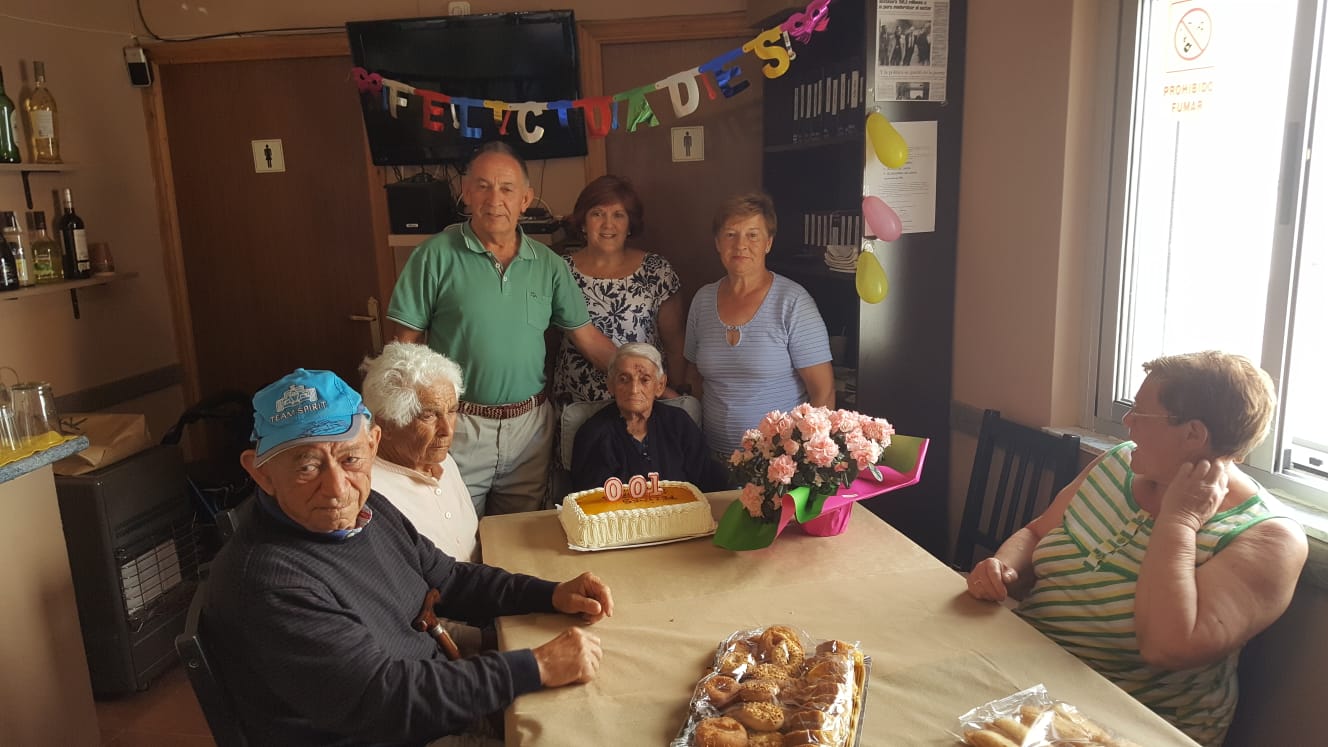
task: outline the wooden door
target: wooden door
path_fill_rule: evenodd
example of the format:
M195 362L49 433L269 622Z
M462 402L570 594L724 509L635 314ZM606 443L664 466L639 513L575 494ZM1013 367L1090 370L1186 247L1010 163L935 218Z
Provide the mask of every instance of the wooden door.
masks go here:
M661 123L656 128L641 127L635 132L614 132L605 140L607 172L629 177L635 185L646 208L646 232L632 240L635 247L657 252L669 260L681 278L686 306L699 287L720 278L723 273L710 230L712 215L722 200L735 193L761 189L762 116L761 99L764 78L759 71L759 63L751 56L742 59L743 79L751 82L749 88L733 98L706 99L703 88L701 105L689 117L677 118L667 96L654 93L649 100ZM602 46L604 91L609 92L627 90L696 66L749 41L750 35L732 38L606 45ZM671 159L671 127L704 127L704 161L676 162Z
M201 398L232 387L250 393L297 367L334 370L355 387L359 361L373 350L370 323L350 317L366 315L366 304L378 287L364 136L357 96L348 82L348 56L162 65L160 75L183 262ZM256 174L250 141L281 139L286 171Z

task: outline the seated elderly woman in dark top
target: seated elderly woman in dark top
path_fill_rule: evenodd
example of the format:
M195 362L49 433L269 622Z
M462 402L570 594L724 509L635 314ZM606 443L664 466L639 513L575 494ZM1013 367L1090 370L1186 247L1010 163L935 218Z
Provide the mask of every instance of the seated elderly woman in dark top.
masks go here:
M660 479L692 482L703 491L723 490L730 486L726 470L712 458L700 428L683 409L671 406L654 406L667 384L661 357L656 347L643 343L628 343L619 348L609 368L608 387L615 401L606 405L587 420L577 432L573 445L571 469L574 490L584 490L601 486L608 477L615 476L625 481L632 476L657 472Z

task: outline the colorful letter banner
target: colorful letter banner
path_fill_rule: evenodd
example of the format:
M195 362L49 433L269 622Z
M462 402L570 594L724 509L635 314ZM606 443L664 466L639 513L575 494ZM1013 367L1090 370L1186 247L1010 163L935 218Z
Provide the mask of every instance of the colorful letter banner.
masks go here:
M741 79L744 69L737 64L744 55L752 54L759 60L761 73L770 80L784 75L797 56L790 40L806 45L814 34L827 28L831 0L812 0L802 12L798 12L778 26L767 29L741 46L693 68L675 74L657 82L612 95L547 102L510 102L464 98L418 88L354 67L350 75L361 95L374 97L393 118L400 118L403 110L419 119L423 128L437 132L446 130L448 119L464 138L481 139L483 130L471 125L471 109L488 109L504 136L513 120L521 140L532 144L542 139L546 128L531 123L534 118L548 111L557 111L560 126L569 127L568 111L576 108L584 112L588 136L601 139L622 126L631 133L641 126L656 127L660 123L646 95L666 90L676 118L692 115L701 103L700 86L704 87L707 99L731 98L748 89L751 81ZM619 104L627 103L625 119L619 118Z

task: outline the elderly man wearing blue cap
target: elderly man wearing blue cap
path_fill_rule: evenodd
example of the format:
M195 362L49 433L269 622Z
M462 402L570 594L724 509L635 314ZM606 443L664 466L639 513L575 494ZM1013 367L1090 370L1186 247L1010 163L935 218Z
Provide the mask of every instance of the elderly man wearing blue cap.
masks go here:
M477 564L459 562L433 547L388 500L371 489L371 468L381 434L357 393L332 372L298 369L254 396L255 448L244 453L240 461L258 485L255 498L239 509L238 530L213 561L209 596L201 624L203 637L214 650L218 673L235 700L240 723L253 744L420 744L462 731L482 716L503 709L524 692L594 679L603 655L596 635L574 626L534 650L491 652L449 662L432 638L411 628L428 590L438 588L443 598L434 611L443 617L483 626L499 615L562 611L593 623L613 613L610 589L589 572L560 584Z

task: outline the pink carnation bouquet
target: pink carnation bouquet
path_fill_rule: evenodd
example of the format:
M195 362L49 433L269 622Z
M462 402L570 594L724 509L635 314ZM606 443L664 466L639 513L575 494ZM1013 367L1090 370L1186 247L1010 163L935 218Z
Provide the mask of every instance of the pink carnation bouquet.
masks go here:
M767 522L779 521L782 497L795 487L806 487L812 495L830 495L853 482L862 470L869 470L878 481L882 477L876 468L895 431L888 421L845 410L832 410L801 404L788 413L777 411L769 412L757 427L746 432L741 445L730 457L730 469L744 484L739 500L751 516Z

